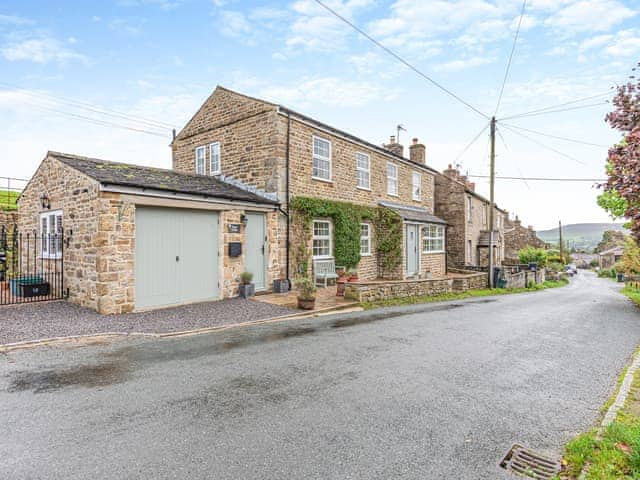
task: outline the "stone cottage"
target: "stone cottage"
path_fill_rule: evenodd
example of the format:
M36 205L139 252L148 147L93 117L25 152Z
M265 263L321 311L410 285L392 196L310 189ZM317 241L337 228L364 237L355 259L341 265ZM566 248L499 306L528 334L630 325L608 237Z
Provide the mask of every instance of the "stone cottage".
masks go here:
M301 273L314 274L313 265L320 259L335 259L338 264L345 258L357 257L355 267L361 279L373 279L381 275L382 266L377 243L386 232L376 231L370 209L386 209L394 212L402 223L400 259L391 276L397 279L422 278L428 276L441 276L446 273L445 240L446 222L435 215L435 178L439 173L427 164L425 146L415 140L409 149L409 158L404 157L404 148L392 137L387 145L379 146L277 104L244 95L219 86L172 142L173 168L177 171L216 178L252 187L275 196L280 204L274 243L282 278L294 279ZM357 227L359 251L346 255L342 247L345 239L334 234L339 228L350 233ZM297 211L292 205L302 203L315 204L315 211L332 212L322 215ZM339 222L347 213L360 223L347 228Z
M64 261L64 283L71 302L109 314L229 297L237 294L238 277L248 264L265 264L264 278L256 278L265 285L280 273L278 250L270 247L270 238L277 238L277 216L278 202L274 197L226 183L214 177L112 162L49 151L18 200L20 231L47 234L63 232L64 243L53 250L43 243L39 247L41 257L60 256Z
M547 248L548 246L545 242L538 238L533 226L523 227L517 215L512 221L507 214L505 217L505 228L504 232L505 242L505 258L515 262L518 258L518 252L526 247Z
M435 214L448 222L447 236L447 260L450 267L462 268L466 266L484 267L488 266L489 236L490 231L489 222L490 201L475 191L475 183L469 181L467 177L461 174L459 170L450 166L435 178ZM494 265L500 265L504 257L504 219L507 213L494 205L494 232L493 237Z

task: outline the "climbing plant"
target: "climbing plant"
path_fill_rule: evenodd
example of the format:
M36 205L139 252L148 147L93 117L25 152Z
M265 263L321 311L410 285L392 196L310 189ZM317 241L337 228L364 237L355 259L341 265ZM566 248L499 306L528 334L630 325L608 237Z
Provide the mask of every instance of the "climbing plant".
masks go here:
M392 271L402 262L402 225L401 218L393 211L380 207L371 207L345 202L306 197L295 197L291 202L291 209L299 215L305 233L310 231L311 223L314 218L330 218L333 224L334 254L336 264L349 268L355 268L360 261L360 225L363 220L370 221L374 226L376 250L381 263L384 270ZM306 272L307 260L310 254L306 241L302 245L298 245L295 252L297 263Z

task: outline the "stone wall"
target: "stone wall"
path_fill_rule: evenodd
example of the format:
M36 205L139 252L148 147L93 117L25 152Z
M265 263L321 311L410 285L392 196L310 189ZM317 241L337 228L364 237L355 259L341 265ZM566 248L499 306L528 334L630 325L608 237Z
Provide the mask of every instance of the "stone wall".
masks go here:
M65 240L68 244L64 251L64 287L69 289L69 301L89 308L98 309L98 296L96 291L98 243L97 234L100 208L98 183L53 158L44 159L18 201L19 214L18 227L23 232L39 231L40 215L46 211L42 209L40 195L47 194L51 204L49 211L62 210Z
M528 246L539 248L545 248L547 244L538 238L535 231L530 227L523 227L520 220L516 216L516 220L505 219L505 231L504 235L505 239L505 258L518 258L518 252L522 249Z
M510 289L517 288L527 288L530 283L539 284L544 283L546 279L546 269L541 269L536 272L533 272L527 269L523 269L518 272L513 272L508 268L504 268L503 274L506 281L506 284L504 288Z
M0 230L4 225L7 230L13 229L14 225L18 225L18 213L14 211L5 211L0 209Z

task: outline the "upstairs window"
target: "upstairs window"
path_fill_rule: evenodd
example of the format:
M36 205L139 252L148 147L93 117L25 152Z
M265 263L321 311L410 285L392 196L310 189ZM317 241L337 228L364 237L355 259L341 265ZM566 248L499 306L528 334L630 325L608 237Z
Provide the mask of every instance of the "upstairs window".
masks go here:
M210 159L210 175L221 175L220 152L220 142L214 142L209 145Z
M370 188L370 159L369 155L362 153L357 152L356 155L356 169L357 187L369 190Z
M61 258L62 254L62 211L53 211L40 214L40 253L42 258Z
M387 175L387 192L389 195L398 196L398 166L388 161L386 169Z
M444 252L444 227L440 225L432 225L434 224L423 227L422 232L423 253L429 253Z
M371 236L370 225L366 223L361 223L361 234L360 241L361 255L366 256L371 255Z
M313 163L312 176L317 179L329 181L331 180L331 143L324 139L313 136Z
M312 249L314 258L324 258L331 257L332 253L331 236L331 223L327 220L315 220L313 223L313 244Z
M473 209L472 202L472 198L471 196L467 196L467 221L470 223L472 223Z
M487 204L484 204L483 202L482 215L482 223L485 228L488 222L488 213Z
M421 199L421 174L417 172L413 172L412 177L412 199L415 201L420 201Z
M206 175L206 169L205 165L206 159L206 146L201 146L196 148L195 153L195 168L196 174L202 175Z

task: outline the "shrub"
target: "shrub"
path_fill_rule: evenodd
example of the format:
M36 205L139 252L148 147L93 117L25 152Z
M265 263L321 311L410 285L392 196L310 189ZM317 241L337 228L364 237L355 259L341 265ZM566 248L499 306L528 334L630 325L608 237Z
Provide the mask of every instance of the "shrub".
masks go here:
M536 263L540 267L545 267L547 263L547 251L543 249L529 246L524 248L518 252L519 260L522 263Z
M245 285L250 284L253 278L253 273L245 271L246 272L242 272L240 276L241 282L241 283Z
M548 269L554 272L562 272L564 268L562 263L555 261L550 261L550 259L547 263L547 269Z
M296 279L296 287L298 291L298 298L305 300L311 300L315 299L316 289L314 282L310 279L306 277L300 277Z

